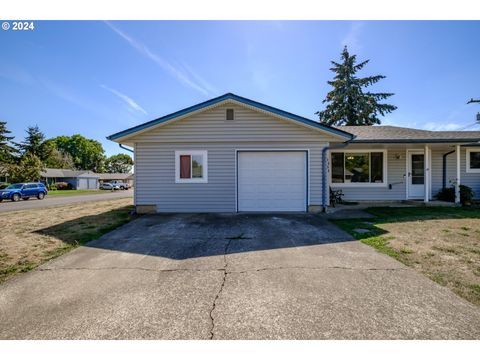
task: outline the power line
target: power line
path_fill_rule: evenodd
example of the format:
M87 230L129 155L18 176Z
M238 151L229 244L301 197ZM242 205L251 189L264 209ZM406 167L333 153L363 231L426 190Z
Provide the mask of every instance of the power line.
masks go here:
M468 125L459 129L459 131L461 131L466 130L466 129L474 126L479 125L479 124L480 123L476 122L472 124L470 124Z

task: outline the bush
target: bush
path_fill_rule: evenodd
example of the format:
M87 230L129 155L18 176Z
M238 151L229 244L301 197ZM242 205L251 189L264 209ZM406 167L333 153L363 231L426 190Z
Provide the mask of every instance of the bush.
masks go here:
M57 187L55 183L53 183L49 185L48 188L50 191L54 191L57 190Z
M474 197L474 191L469 187L465 185L460 185L460 201L463 205L468 204L470 204ZM453 202L455 201L455 187L453 186L454 187L442 188L437 195L437 199L442 201Z
M72 189L72 185L66 182L58 182L52 185L58 190L70 190Z
M10 183L0 183L0 189L4 189L10 185Z

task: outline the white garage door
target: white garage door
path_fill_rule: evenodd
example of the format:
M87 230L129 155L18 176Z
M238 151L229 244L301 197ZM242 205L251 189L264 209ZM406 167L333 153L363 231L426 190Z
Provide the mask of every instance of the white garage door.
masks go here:
M88 189L96 189L97 187L97 179L91 178L89 178L88 181Z
M306 211L306 198L307 194L306 181L306 152L301 151L291 152L275 151L277 152L238 152L238 211Z
M79 178L78 186L77 189L88 189L88 180L85 178Z

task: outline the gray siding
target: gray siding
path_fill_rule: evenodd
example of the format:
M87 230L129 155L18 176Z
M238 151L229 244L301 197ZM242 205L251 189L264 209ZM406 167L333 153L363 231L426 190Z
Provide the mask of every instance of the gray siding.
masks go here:
M405 149L399 149L391 148L387 150L387 186L363 187L344 187L336 185L331 187L335 189L341 189L345 196L344 197L345 200L363 200L367 201L394 200L404 200L406 197L405 170L406 166ZM400 155L400 159L395 158L398 153ZM388 184L392 184L392 189L389 189ZM354 149L354 147L349 148Z
M159 212L236 212L236 150L249 149L279 150L284 149L309 150L309 205L321 205L322 191L322 175L321 152L324 146L328 146L328 141L339 141L328 134L280 119L243 107L235 106L221 106L151 130L128 140L135 143L135 205L156 205ZM175 183L175 150L208 150L208 183ZM225 121L225 108L235 108L235 120Z
M461 147L461 162L460 160L461 168L460 183L470 187L475 191L475 198L480 199L480 173L466 173L466 149ZM432 151L432 160L439 164L433 169L437 168L435 179L438 180L434 183L432 178L432 194L435 196L442 187L442 173L441 169L442 163L442 155L450 151L452 148L439 151L437 156L434 157ZM446 186L448 187L453 185L456 178L456 154L453 153L447 156L447 171Z
M274 143L270 144L250 142L251 143L225 144L218 144L214 143L206 145L188 143L180 144L136 143L136 172L135 201L137 205L147 205L156 204L158 212L236 212L236 149L308 149L310 154L309 187L310 205L321 205L321 181L322 177L321 158L321 150L327 144L318 142L298 144ZM175 183L175 150L208 150L208 183Z
M138 143L143 142L198 143L223 142L242 142L267 141L282 142L299 141L322 142L339 141L339 139L324 132L282 119L278 119L266 114L236 105L223 105L208 111L196 114L153 129L128 139L128 142ZM225 112L227 108L235 108L235 120L225 120Z
M345 187L339 186L334 188L342 189L345 200L381 201L400 200L406 200L406 188L405 177L407 164L406 159L406 148L393 147L387 148L387 185L392 184L391 190L386 187ZM443 155L453 149L453 146L432 147L431 154L432 158L431 165L431 198L434 198L438 192L442 187L443 165ZM480 198L480 173L466 173L466 148L461 148L461 183L470 187L476 192L476 198ZM456 177L456 154L453 153L447 156L447 187L453 185ZM359 146L351 146L350 149L359 149ZM400 155L400 159L397 159L397 155Z

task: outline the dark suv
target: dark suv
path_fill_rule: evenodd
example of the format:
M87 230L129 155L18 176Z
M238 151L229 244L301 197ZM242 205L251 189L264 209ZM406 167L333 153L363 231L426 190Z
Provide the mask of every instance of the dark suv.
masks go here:
M27 200L31 197L36 197L40 200L44 199L48 192L44 184L42 183L17 183L11 185L4 189L0 191L0 202L6 199L9 199L15 202L21 200L19 199Z

